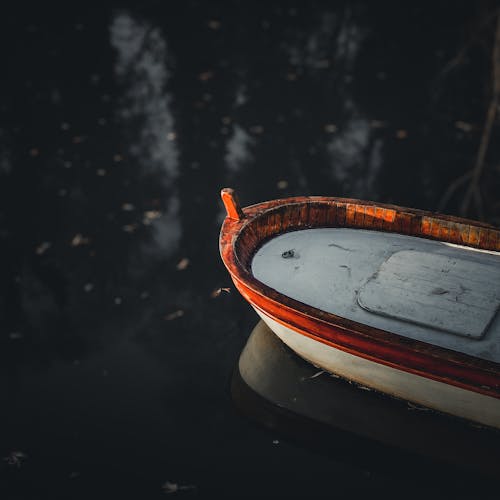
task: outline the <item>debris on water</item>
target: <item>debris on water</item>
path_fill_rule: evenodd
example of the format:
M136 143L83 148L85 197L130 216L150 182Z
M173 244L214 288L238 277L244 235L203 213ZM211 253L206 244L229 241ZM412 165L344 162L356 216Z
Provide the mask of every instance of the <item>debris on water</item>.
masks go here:
M217 288L212 291L210 295L211 298L214 299L218 297L224 292L229 294L231 291L232 290L228 287L221 288L223 287L219 288Z
M177 263L176 268L177 270L182 271L186 269L190 265L190 261L188 258L184 257Z
M470 422L468 422L469 426L474 428L481 429L486 429L486 427L482 425Z
M164 491L164 492L168 494L177 492L179 490L179 486L175 483L171 483L170 481L166 481L162 486L162 488Z
M420 411L431 411L431 409L418 405L414 404L410 402L407 402L407 406L408 410L413 411L415 410Z
M177 134L174 132L171 132L167 133L167 140L171 141L175 141L177 137Z
M170 494L175 493L179 491L193 490L197 489L195 485L180 485L176 483L170 481L166 481L162 486L162 488L165 494Z
M136 208L135 207L132 203L124 202L121 207L122 211L132 211Z
M175 311L164 316L164 319L167 321L171 321L179 318L183 316L184 316L184 310L180 309Z
M86 283L83 288L86 293L87 293L91 292L94 288L94 286L93 284L89 282L90 283Z
M115 297L114 300L115 305L121 305L122 303L122 298L120 297Z
M214 72L209 70L203 72L198 75L198 79L201 81L207 81L213 78L214 76Z
M136 224L127 224L122 227L123 231L128 233L132 233L136 231L138 227L138 225Z
M310 376L305 377L307 376L300 377L300 381L303 382L305 381L314 379L322 375L323 374L328 373L323 370L319 370L319 371ZM318 366L317 368L319 368Z
M277 188L281 190L283 190L287 188L288 186L288 181L284 180L279 180L277 183Z
M39 155L40 151L36 148L31 148L29 152L30 156L35 157L37 157Z
M396 138L399 139L405 139L408 137L408 133L407 131L403 129L400 129L396 131Z
M297 256L294 249L290 249L283 252L281 256L286 259L293 258Z
M35 251L37 255L43 255L52 245L52 243L47 241L45 241L38 245Z
M271 442L275 445L279 444L279 440L277 439L275 439Z
M218 30L221 26L221 22L215 19L211 19L213 20L209 20L207 24L210 29L214 30Z
M15 466L19 468L20 468L23 462L27 459L27 455L24 453L20 451L12 451L9 455L3 458L3 459L8 465Z
M89 244L90 241L89 238L85 237L80 233L78 233L72 238L71 243L70 243L72 247L76 247Z
M455 122L455 127L464 132L470 132L473 128L472 124L462 121L461 122L460 120Z
M113 157L113 161L116 162L121 162L123 160L123 156L120 154L114 154Z
M431 292L431 294L436 295L442 295L448 293L449 293L449 291L445 289L439 287L435 287Z
M357 387L362 390L367 391L372 391L372 389L366 386L362 385L359 385L358 383Z
M144 212L143 217L143 224L145 225L149 225L156 219L160 218L162 214L161 213L160 211L156 210L149 210Z
M332 123L329 123L324 125L324 131L327 133L335 133L338 129L336 125Z
M107 173L105 169L101 168L99 169L97 169L96 174L97 175L102 177L106 175L106 173Z

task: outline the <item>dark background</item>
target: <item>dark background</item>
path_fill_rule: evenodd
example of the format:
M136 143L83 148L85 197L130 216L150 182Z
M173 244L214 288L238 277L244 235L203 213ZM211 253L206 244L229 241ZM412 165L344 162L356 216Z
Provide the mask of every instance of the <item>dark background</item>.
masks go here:
M232 285L218 255L218 232L225 213L219 198L220 187L235 187L244 205L279 197L308 194L364 198L479 218L497 224L500 220L498 128L494 120L490 138L484 139L485 116L494 96L492 55L498 12L495 2L350 2L335 1L189 2L124 2L92 9L78 3L60 10L23 4L2 10L0 102L0 458L0 497L10 499L101 498L162 498L164 481L197 486L173 496L343 498L365 492L420 496L445 495L451 484L430 482L416 470L413 482L362 464L318 452L257 426L234 409L228 392L231 372L257 317L237 292L216 294L218 288ZM481 137L489 147L475 184L470 176L446 194L452 184L475 166ZM8 460L16 451L22 453L19 467ZM463 205L474 185L479 194Z

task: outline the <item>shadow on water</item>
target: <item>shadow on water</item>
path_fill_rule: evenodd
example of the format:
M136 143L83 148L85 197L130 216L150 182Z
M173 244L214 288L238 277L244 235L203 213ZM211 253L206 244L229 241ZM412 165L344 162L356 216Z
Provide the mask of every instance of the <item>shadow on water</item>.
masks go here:
M275 496L318 498L330 495L332 481L339 492L394 489L402 484L381 472L366 476L363 468L286 441L273 445L273 434L247 423L231 406L227 381L256 316L235 293L217 292L232 285L218 255L217 238L224 212L217 193L227 184L237 188L244 205L287 195L317 194L362 197L434 210L448 184L471 166L481 131L488 66L484 51L473 49L464 65L440 78L440 71L464 42L464 25L474 32L474 20L486 15L465 3L437 2L431 7L391 5L383 9L364 2L223 3L191 1L174 4L147 2L139 6L124 2L90 11L72 6L56 13L9 10L5 20L5 73L0 82L0 407L0 457L8 457L17 450L26 455L20 468L3 459L0 473L9 498L86 498L91 494L146 498L165 495L161 486L167 480L183 485L195 485L198 496ZM494 221L493 199L498 180L488 167L489 182L484 193L485 216ZM451 198L450 211L458 211L459 200ZM489 162L499 153L492 145ZM177 495L194 494L189 488Z
M363 390L337 377L333 378L298 357L286 346L260 321L254 329L240 357L232 377L231 392L236 405L244 415L282 436L336 460L362 467L368 473L384 476L389 473L404 484L419 478L415 488L424 489L434 485L451 495L451 488L459 492L467 489L474 493L492 491L500 462L499 446L500 434L490 429L475 427L457 419L445 416L369 390Z

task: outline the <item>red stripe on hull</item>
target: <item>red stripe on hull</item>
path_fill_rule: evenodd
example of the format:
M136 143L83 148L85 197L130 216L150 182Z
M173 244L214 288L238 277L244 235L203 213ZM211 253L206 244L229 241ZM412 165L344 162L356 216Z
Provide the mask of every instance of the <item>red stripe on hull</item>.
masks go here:
M239 291L246 300L271 318L301 334L330 346L368 360L382 364L403 371L493 397L500 399L499 392L490 388L497 380L488 374L479 373L467 369L461 366L446 366L444 371L442 359L433 360L412 351L381 344L371 339L363 339L356 331L348 331L339 326L328 325L283 306L257 294L239 282L234 281Z

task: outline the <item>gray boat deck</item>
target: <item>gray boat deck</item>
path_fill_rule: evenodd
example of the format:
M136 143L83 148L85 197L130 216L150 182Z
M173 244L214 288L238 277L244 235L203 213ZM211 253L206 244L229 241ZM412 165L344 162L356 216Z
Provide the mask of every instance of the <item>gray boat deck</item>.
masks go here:
M255 255L252 262L252 272L257 279L287 296L328 312L371 326L495 362L500 362L500 254L399 234L347 228L322 228L304 230L283 234L266 243Z

